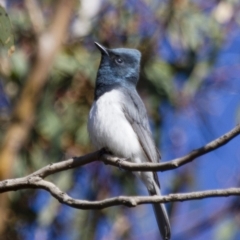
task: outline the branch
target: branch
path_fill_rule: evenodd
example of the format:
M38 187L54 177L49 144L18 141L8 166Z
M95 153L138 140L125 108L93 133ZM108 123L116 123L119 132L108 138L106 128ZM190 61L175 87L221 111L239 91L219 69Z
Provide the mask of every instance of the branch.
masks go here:
M102 161L106 164L108 164L119 167L126 170L137 171L135 170L142 171L165 171L180 167L181 166L188 163L198 157L216 149L222 146L227 143L235 137L240 134L240 125L237 125L236 127L227 133L204 146L200 148L194 150L188 154L180 158L174 159L170 161L162 163L143 163L139 164L130 162L125 159L121 159L108 154L105 154L103 150L96 151L79 157L75 157L70 159L55 163L52 163L38 170L27 176L28 177L37 177L44 178L52 174L62 171L78 167L97 161ZM2 181L1 183L6 181Z
M146 196L142 197L134 196L128 197L122 196L111 198L100 201L94 201L92 202L84 200L79 200L72 198L68 195L60 190L56 185L48 181L44 180L44 178L52 174L65 170L78 167L95 161L100 160L107 164L117 166L121 165L122 168L134 171L139 170L143 171L156 170L164 171L176 168L185 164L193 160L197 157L207 153L222 146L238 135L240 132L240 125L237 125L234 129L204 146L191 152L183 157L175 159L166 163L153 164L151 163L135 164L127 162L126 159L120 159L116 157L104 154L103 149L80 157L76 157L60 162L50 164L25 177L0 181L0 193L22 189L28 189L33 188L44 189L60 202L75 208L84 209L100 209L112 206L120 205L124 205L129 207L133 207L140 204L153 203L159 202L163 203L168 202L182 201L214 197L218 197L236 195L240 195L240 188L231 188L223 190L214 190L177 194L172 194L165 196Z
M12 179L0 182L0 193L22 189L29 189L33 188L44 189L60 202L71 207L81 209L101 209L113 206L122 205L129 207L134 207L138 205L150 203L161 203L192 200L214 197L225 197L235 195L237 196L240 195L240 188L230 188L222 190L213 190L203 191L188 193L175 194L171 194L164 196L141 196L143 197L135 196L122 196L110 198L104 200L98 201L91 201L74 199L67 194L61 191L57 186L50 182L42 179L41 177L35 176L29 176L21 178Z
M82 166L90 163L96 161L101 161L107 164L119 167L126 170L137 171L165 171L174 169L179 167L192 161L198 157L203 155L220 147L226 144L235 137L240 134L240 125L238 125L227 133L220 137L212 141L206 145L200 148L196 149L192 151L188 154L180 158L177 158L167 162L161 163L141 163L139 164L130 162L108 154L105 154L103 150L100 150L83 156L77 157L72 158L67 160L55 163L49 164L28 176L38 176L44 178L54 173Z
M222 146L226 144L231 140L240 134L240 124L237 125L237 126L227 133L216 139L210 142L204 146L200 148L196 149L192 151L188 154L182 157L171 160L167 162L159 163L142 163L140 164L132 163L128 161L122 161L127 159L119 159L119 158L104 154L101 159L105 164L108 164L120 167L123 169L127 170L136 171L150 171L148 170L155 171L166 171L174 169L186 164L194 160L198 157L217 149Z

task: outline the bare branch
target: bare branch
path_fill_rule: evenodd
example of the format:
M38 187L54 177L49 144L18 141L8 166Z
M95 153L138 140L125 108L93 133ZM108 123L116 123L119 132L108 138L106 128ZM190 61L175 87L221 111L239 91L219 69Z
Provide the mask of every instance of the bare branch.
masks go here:
M85 165L92 162L96 161L99 159L102 152L101 150L79 157L76 157L63 161L55 163L52 163L44 167L29 175L28 177L34 177L38 176L39 177L44 178L52 174L69 169L70 169Z
M121 159L108 154L102 154L105 152L101 150L82 156L72 158L67 160L55 163L52 163L46 166L27 176L28 177L37 177L44 178L52 174L69 169L79 167L98 160L102 161L106 164L108 164L119 167L119 165L122 169L134 171L138 170L139 171L165 171L173 169L181 166L193 160L198 157L216 149L225 144L235 137L240 133L240 125L237 125L234 129L204 146L198 149L194 150L188 154L180 158L174 159L168 162L160 163L156 164L152 163L144 163L138 164L129 162L125 159Z
M212 190L178 194L172 194L165 196L146 196L142 197L136 196L121 196L107 199L100 201L93 201L79 200L72 198L68 195L60 190L56 185L48 181L44 180L44 178L50 175L61 171L80 166L99 160L107 164L117 166L121 165L122 168L134 171L139 170L144 171L155 170L164 171L176 168L185 164L204 154L214 150L225 144L235 137L240 133L240 124L234 128L234 129L204 146L191 152L185 156L173 160L166 163L152 164L134 164L122 159L106 154L101 150L80 157L76 157L60 162L50 164L25 177L0 181L0 193L19 190L22 189L29 189L33 188L44 189L60 202L75 208L84 209L99 209L119 205L124 205L129 207L133 207L141 204L161 202L161 203L190 200L214 197L230 196L235 195L240 195L240 188L232 188L221 190Z
M174 159L170 161L161 163L142 163L140 164L132 163L128 161L122 161L127 159L119 159L119 158L104 154L101 159L105 164L108 164L116 166L121 166L122 169L134 171L166 171L171 170L177 168L194 160L198 157L203 155L216 149L226 144L231 140L240 134L240 125L238 124L237 126L227 133L220 137L210 142L204 146L200 148L196 149L192 151L188 154L182 157Z
M193 200L206 198L215 197L239 196L240 194L240 188L232 188L221 190L213 190L203 191L188 193L175 194L171 194L164 196L120 196L99 201L91 201L74 199L67 194L61 191L56 185L37 176L32 177L28 176L27 177L15 179L12 179L0 182L0 193L22 189L29 189L33 188L44 189L60 202L69 206L80 209L101 209L113 206L124 205L130 207L134 207L138 205L150 203L161 203L181 201Z

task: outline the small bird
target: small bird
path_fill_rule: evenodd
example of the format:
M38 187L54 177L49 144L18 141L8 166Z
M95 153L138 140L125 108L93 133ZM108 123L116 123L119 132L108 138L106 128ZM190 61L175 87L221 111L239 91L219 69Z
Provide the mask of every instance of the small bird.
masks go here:
M134 49L121 48L113 49L107 49L95 41L95 44L101 53L101 60L97 75L94 97L94 101L89 114L88 125L88 130L91 142L98 149L105 148L117 157L124 158L135 163L151 162L156 163L160 161L160 154L154 143L151 133L147 115L146 109L140 97L137 92L136 87L139 77L141 54L138 50ZM153 207L160 232L164 240L169 240L171 236L170 225L167 213L164 204L155 203ZM133 172L140 178L147 188L149 195L161 195L158 177L156 172Z

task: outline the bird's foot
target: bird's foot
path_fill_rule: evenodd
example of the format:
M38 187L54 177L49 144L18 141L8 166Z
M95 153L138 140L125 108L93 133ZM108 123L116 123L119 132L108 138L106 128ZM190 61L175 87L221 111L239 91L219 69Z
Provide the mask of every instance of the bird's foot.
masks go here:
M121 159L117 159L117 162L116 160L119 170L123 171L121 164L123 160Z
M113 155L111 151L107 148L102 148L100 151L100 153L101 155L106 154Z
M123 171L124 170L121 165L122 163L122 162L126 161L130 161L130 158L128 158L124 160L119 158L120 159L116 159L118 160L116 161L118 165L118 168Z

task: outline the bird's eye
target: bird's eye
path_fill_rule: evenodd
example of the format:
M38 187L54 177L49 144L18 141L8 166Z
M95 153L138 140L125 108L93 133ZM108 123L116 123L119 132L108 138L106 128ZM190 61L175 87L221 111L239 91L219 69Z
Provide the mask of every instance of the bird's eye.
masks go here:
M123 62L122 58L118 57L117 58L116 56L115 61L117 64L122 64Z

